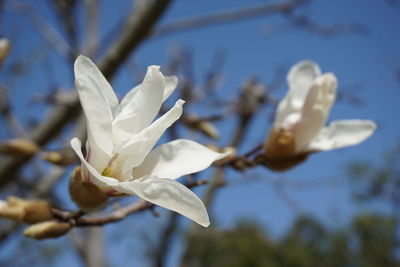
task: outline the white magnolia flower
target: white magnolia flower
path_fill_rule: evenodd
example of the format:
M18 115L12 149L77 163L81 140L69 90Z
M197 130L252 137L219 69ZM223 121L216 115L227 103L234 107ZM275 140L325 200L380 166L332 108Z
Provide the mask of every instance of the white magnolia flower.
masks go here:
M157 66L149 67L143 82L132 90L119 102L112 88L93 62L84 56L79 56L74 65L75 83L86 118L88 131L88 140L86 146L86 157L82 155L81 142L77 137L71 140L72 147L82 162L81 174L83 182L93 184L109 195L122 194L136 195L145 200L177 212L189 218L203 226L209 226L209 219L205 207L200 199L186 187L174 180L184 175L200 171L208 167L216 160L225 155L214 152L199 144L190 140L180 139L161 145L152 150L166 129L174 123L182 114L183 100L178 100L168 112L152 122L158 113L163 102L173 91L177 85L177 77L164 77Z
M275 169L287 169L305 159L308 154L312 152L325 151L340 148L357 144L365 140L375 131L376 127L375 122L368 120L339 120L331 122L328 126L325 126L331 108L336 98L337 80L333 73L329 73L321 74L321 70L317 64L311 61L302 61L291 67L289 72L287 78L290 89L279 104L276 113L275 121L264 148L266 152L266 159L272 165L280 165Z

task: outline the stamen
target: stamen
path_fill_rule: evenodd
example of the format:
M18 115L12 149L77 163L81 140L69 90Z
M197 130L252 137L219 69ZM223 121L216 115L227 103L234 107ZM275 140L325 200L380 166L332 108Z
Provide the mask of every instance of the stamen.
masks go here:
M116 159L117 161L117 159L119 155L119 153L118 155L117 153L113 155L108 164L107 167L111 166L115 161Z
M115 178L117 178L112 176L113 170L112 166L117 159L119 155L120 154L114 154L111 158L106 167L103 171L102 174L104 176Z

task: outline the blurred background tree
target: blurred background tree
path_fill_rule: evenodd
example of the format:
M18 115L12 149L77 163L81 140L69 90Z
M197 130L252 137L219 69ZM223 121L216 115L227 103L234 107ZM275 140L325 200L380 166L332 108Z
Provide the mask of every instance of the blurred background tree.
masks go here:
M259 225L250 222L242 223L229 230L212 229L211 231L203 231L194 236L195 241L193 246L187 248L186 253L183 259L182 266L298 266L399 266L400 261L395 255L398 248L398 240L396 236L396 228L393 218L387 215L371 214L360 214L354 218L350 225L336 229L328 229L322 225L315 218L307 217L299 217L285 235L276 240L271 240Z

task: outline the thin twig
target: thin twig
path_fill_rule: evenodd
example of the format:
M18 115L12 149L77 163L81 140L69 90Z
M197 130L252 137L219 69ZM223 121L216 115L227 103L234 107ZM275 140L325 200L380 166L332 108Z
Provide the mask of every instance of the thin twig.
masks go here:
M75 227L100 226L111 223L117 222L123 219L129 215L135 213L146 210L151 209L155 207L155 205L144 200L140 200L133 203L118 209L108 214L104 215L90 217L85 215L86 213L82 211L76 211L72 212L53 208L52 211L54 218L63 222L69 223ZM209 183L207 180L198 180L191 183L187 184L187 188L191 188Z
M99 4L98 0L86 0L82 1L84 2L86 9L87 16L86 25L86 39L84 45L86 46L83 48L84 54L85 54L90 57L94 56L95 54L98 43L97 29L98 25L98 4Z
M370 31L368 27L363 24L357 23L350 23L346 24L334 25L325 26L315 22L308 17L303 15L297 15L291 12L286 12L284 17L292 24L296 26L300 27L310 32L322 37L335 37L341 34L347 33L351 33L366 36Z
M58 54L67 59L71 59L74 54L72 47L68 44L60 33L53 27L36 11L34 6L26 3L22 4L20 3L17 5L15 5L16 8L27 14L30 19L42 38L48 43L51 48L55 49Z
M217 13L205 15L193 18L179 20L159 27L152 33L152 37L157 37L168 34L178 32L186 31L205 27L218 24L228 23L236 21L268 15L276 13L285 13L306 4L310 2L309 0L294 0L281 3L269 4L271 3L262 4L247 8L243 8L219 12Z

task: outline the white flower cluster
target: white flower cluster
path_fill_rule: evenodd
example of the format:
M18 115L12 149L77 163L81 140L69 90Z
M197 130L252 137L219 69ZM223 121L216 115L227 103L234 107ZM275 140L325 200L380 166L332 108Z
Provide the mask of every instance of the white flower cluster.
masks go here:
M182 176L200 171L210 166L213 162L227 155L214 152L191 140L179 139L153 148L163 134L182 114L183 100L178 100L170 110L154 121L162 104L176 88L178 82L175 76L164 76L160 71L158 66L150 66L142 84L133 89L119 102L112 88L93 62L84 56L79 56L75 63L75 83L87 122L88 133L86 147L86 156L83 155L81 141L77 138L71 139L71 146L79 157L82 164L78 174L81 183L95 186L105 197L122 194L135 195L147 201L177 212L204 226L209 226L208 214L201 200L187 188L174 180ZM335 121L324 127L336 97L337 81L335 75L331 73L322 74L318 65L310 61L302 61L291 68L288 75L288 81L290 89L278 106L273 127L264 146L266 165L276 170L283 170L299 164L309 153L334 149L356 144L368 138L376 128L375 122L364 120L345 120Z

